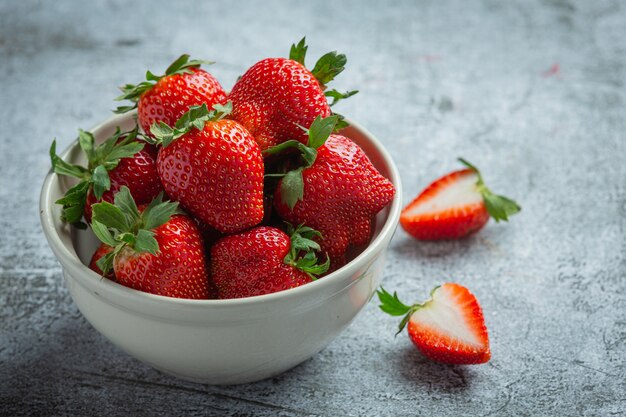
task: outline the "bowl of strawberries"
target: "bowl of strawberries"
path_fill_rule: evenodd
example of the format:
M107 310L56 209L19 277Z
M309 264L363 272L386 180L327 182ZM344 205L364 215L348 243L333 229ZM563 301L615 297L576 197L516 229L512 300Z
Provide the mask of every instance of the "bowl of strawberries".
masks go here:
M253 65L227 93L213 76L200 67L204 63L182 55L160 77L148 72L144 82L125 85L119 98L131 103L118 108L115 115L87 132L80 130L78 139L58 155L54 141L50 150L52 169L44 181L40 203L41 220L46 237L61 264L67 286L79 310L97 330L130 355L162 371L189 380L213 384L235 384L261 380L288 370L315 354L344 330L374 294L381 278L386 251L400 218L401 188L398 171L383 145L361 126L333 112L329 106L356 93L330 90L325 85L344 69L346 57L333 51L321 57L311 71L304 66L306 47L304 40L292 47L288 58L268 58Z

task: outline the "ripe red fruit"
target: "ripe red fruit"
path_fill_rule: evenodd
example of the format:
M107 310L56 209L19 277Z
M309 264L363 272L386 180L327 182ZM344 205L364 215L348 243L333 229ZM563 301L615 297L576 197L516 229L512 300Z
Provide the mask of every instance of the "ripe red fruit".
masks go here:
M408 324L408 333L412 341L423 354L434 361L451 364L478 364L488 362L491 356L487 329L485 325L482 309L474 295L466 288L458 284L450 283L445 283L431 291L431 298L422 304L406 305L399 300L396 293L392 295L382 288L377 292L381 303L380 309L393 316L404 316L400 324L398 334Z
M139 211L127 187L122 188L115 196L115 205L105 202L93 205L93 215L92 230L101 241L115 249L95 263L106 274L113 268L117 282L130 288L159 295L179 298L206 299L210 296L208 272L204 253L202 237L193 219L185 215L176 214L178 203L162 202L160 195L144 209Z
M102 243L96 250L91 259L89 264L89 268L98 274L112 280L115 280L113 270L110 270L105 276L102 271L98 266L97 262L103 257L112 252L114 248L106 244Z
M324 92L327 83L342 71L347 61L345 55L331 52L322 56L311 72L304 65L307 47L303 38L298 45L292 45L289 59L281 58L269 58L256 63L237 81L228 97L233 103L232 118L242 124L256 139L262 151L292 138L305 143L307 138L299 126L309 127L317 116L325 117L330 116L331 112L326 96L334 97L333 104L340 99L356 94L356 90L342 94L335 90Z
M113 196L124 186L128 186L137 204L147 204L163 190L156 168L157 149L153 146L136 140L137 129L123 133L118 130L100 146L95 146L94 136L89 132L79 131L79 144L87 156L88 168L67 163L56 155L56 142L52 144L50 151L53 169L57 174L73 176L79 178L80 182L69 190L64 197L56 202L63 205L63 219L68 222L80 226L80 220L83 214L87 223L91 223L92 205L100 201L113 202Z
M513 200L493 194L485 185L478 169L464 160L459 160L469 168L453 172L437 180L428 187L402 211L400 223L407 232L418 240L436 240L461 238L479 230L486 224L490 216L498 222L502 220L508 221L508 217L520 211L520 207Z
M145 74L147 80L136 85L128 84L121 88L123 94L115 100L132 100L135 105L118 107L116 113L124 113L136 107L138 108L138 122L145 134L150 134L150 127L155 123L163 122L172 127L175 123L190 107L206 104L209 108L216 104L221 104L225 102L226 94L219 82L209 73L199 67L207 61L189 60L189 55L182 55L167 68L164 76L156 76L149 71Z
M272 293L304 285L328 269L329 261L319 266L314 252L320 249L319 245L311 239L319 233L308 227L302 225L295 229L290 227L289 235L274 227L261 226L240 234L224 237L211 248L211 273L218 292L219 299L248 297ZM299 256L302 251L305 255Z
M264 171L262 155L253 137L237 121L222 119L230 110L229 106L215 106L216 110L209 112L204 104L202 107L192 107L177 123L174 129L162 123L152 127L152 132L162 146L159 151L157 162L157 168L164 188L168 195L201 221L223 233L235 233L259 224L263 218L263 179Z
M349 245L365 245L371 238L373 220L376 214L392 201L395 191L393 184L378 172L361 148L348 138L330 133L333 129L337 120L337 115L325 119L317 118L309 130L308 146L292 141L267 150L266 153L282 152L282 148L294 146L303 151L304 166L289 172L282 178L276 191L274 203L277 213L285 220L295 224L304 223L320 232L323 238L320 242L323 251L327 252L334 264L341 264Z

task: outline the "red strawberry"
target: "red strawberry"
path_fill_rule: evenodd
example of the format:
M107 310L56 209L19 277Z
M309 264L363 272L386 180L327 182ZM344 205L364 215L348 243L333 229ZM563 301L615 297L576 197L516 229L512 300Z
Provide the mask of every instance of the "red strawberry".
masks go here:
M262 151L290 139L297 139L306 144L306 138L299 126L308 127L317 116L328 117L332 112L325 96L333 97L333 104L340 99L356 94L356 90L342 94L335 90L324 92L327 83L342 71L347 61L345 55L331 52L321 57L311 72L304 65L307 48L304 37L298 45L292 45L289 59L281 58L269 58L256 63L237 81L228 97L233 103L232 118L242 124L256 139Z
M478 169L463 159L459 160L469 168L451 173L437 180L428 187L402 211L400 223L407 232L417 239L422 240L436 240L461 238L479 230L486 224L490 216L498 222L502 220L508 221L508 217L522 210L517 203L505 197L493 194L486 186Z
M103 257L112 252L114 248L103 243L97 248L91 259L89 264L89 268L98 274L115 281L114 273L111 269L105 276L102 271L98 266L97 262Z
M279 216L285 220L295 224L304 223L320 232L323 238L320 243L323 251L327 252L334 264L340 264L349 246L366 244L370 239L372 222L376 214L392 201L395 191L393 185L377 171L361 148L348 138L338 135L330 135L337 121L337 115L324 119L316 118L308 132L309 138L307 146L291 140L264 152L271 155L290 147L296 147L303 152L304 166L289 172L282 178L276 191L274 204Z
M319 245L311 239L319 233L310 228L302 225L294 230L291 226L288 235L276 228L264 226L258 227L240 234L224 237L211 248L211 274L218 291L218 298L240 298L267 294L304 285L328 269L329 262L318 266L314 251L319 250ZM307 254L299 256L302 251Z
M101 201L112 202L114 194L123 186L127 186L138 204L147 204L163 190L156 168L157 149L153 146L136 140L137 128L129 132L122 133L118 130L102 144L96 147L93 135L89 132L79 131L79 144L87 156L88 164L87 168L67 163L56 155L56 144L54 140L50 150L53 169L57 174L73 176L79 178L80 182L68 191L64 197L56 202L63 205L63 218L68 222L80 226L80 219L84 215L86 222L91 223L91 206L95 203Z
M165 190L172 199L181 203L184 208L201 221L223 233L235 233L259 224L263 218L263 179L264 172L262 155L253 137L240 125L235 121L222 118L230 112L230 106L215 105L215 110L209 111L205 104L201 107L192 107L177 123L174 129L163 123L153 125L152 132L162 146L158 153L157 168Z
M422 304L406 305L399 300L396 293L392 295L382 288L377 292L381 303L380 309L393 316L404 316L399 326L399 334L407 324L409 336L418 349L427 357L435 361L452 364L478 364L488 362L491 356L489 345L488 334L485 324L482 310L475 296L466 288L458 284L446 283L431 290L431 298Z
M212 75L200 68L201 64L210 62L195 60L189 61L189 55L183 55L169 66L163 76L156 76L149 71L146 75L146 80L136 85L128 84L121 88L123 94L115 100L132 100L135 105L118 107L115 113L123 113L138 107L138 122L144 132L149 134L150 128L154 123L163 122L173 127L176 121L192 106L206 104L209 108L216 104L221 104L225 101L226 93L220 84Z
M115 205L105 202L94 204L92 228L97 237L104 243L115 249L97 261L97 265L106 275L112 267L118 283L134 289L160 295L179 298L202 299L209 299L209 279L201 235L193 219L185 215L176 214L178 203L162 202L160 195L144 209L139 211L127 187L123 187L115 196Z

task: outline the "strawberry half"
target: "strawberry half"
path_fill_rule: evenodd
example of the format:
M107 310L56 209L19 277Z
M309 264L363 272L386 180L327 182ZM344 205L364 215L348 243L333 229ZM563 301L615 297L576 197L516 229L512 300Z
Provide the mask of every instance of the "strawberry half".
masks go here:
M128 106L119 106L114 113L124 113L136 108L138 109L137 118L144 133L150 134L150 127L155 123L162 122L173 127L176 121L192 106L206 104L209 108L216 104L221 104L225 101L226 93L220 84L211 74L200 68L201 64L212 64L212 61L190 60L187 54L181 56L167 68L164 75L157 76L148 71L146 75L146 80L136 85L130 84L121 87L122 95L115 100L130 100L135 104Z
M506 197L493 194L486 186L478 169L460 157L459 161L469 168L450 173L429 185L420 195L404 208L401 214L400 223L406 232L418 240L433 240L456 239L464 237L481 229L487 222L491 215L497 223L501 220L508 221L509 216L516 214L521 210L520 206L514 201Z
M232 118L240 123L254 136L262 150L294 138L306 144L307 137L298 126L309 127L317 116L326 117L332 114L326 97L333 98L332 106L341 99L355 95L357 91L341 93L336 90L325 91L327 83L344 70L347 60L345 56L334 51L323 55L317 62L311 72L304 65L307 48L304 37L297 45L292 45L289 58L267 58L257 63L247 70L234 85L227 99L233 102Z
M262 221L264 215L263 206L263 190L264 168L262 155L253 137L236 121L224 119L231 111L230 102L225 105L215 105L214 110L209 111L206 105L192 107L178 120L173 128L162 122L153 125L151 131L155 138L154 142L161 145L157 160L157 169L165 190L172 199L181 203L184 208L204 223L223 233L235 233L257 225Z
M105 244L113 248L111 252L100 258L96 263L105 276L112 268L118 283L134 289L154 294L178 298L201 299L208 299L210 287L202 237L193 219L183 214L178 214L178 203L167 201L163 203L161 194L148 205L140 210L135 203L127 187L123 187L115 196L114 204L104 202L93 205L92 231Z
M86 227L80 221L84 214L86 222L91 223L91 206L100 201L113 202L113 196L123 186L128 186L137 204L147 204L163 190L157 173L156 166L157 149L153 146L136 140L138 132L137 128L127 132L121 132L118 127L115 133L96 148L94 137L90 132L79 130L79 144L87 158L88 164L87 168L77 165L69 164L56 155L56 142L51 143L50 154L53 171L60 175L72 176L80 179L79 183L66 192L64 197L55 203L63 205L62 219L81 228Z
M404 316L399 326L398 335L408 323L408 333L411 340L424 355L434 361L451 364L479 364L488 362L491 356L487 329L485 324L482 310L476 298L467 288L455 283L446 283L434 288L431 292L431 298L422 304L406 305L399 300L396 292L392 295L382 288L377 292L380 302L380 310L394 316Z
M320 245L311 239L320 235L317 231L303 225L294 228L289 225L287 234L277 228L264 226L258 227L237 235L227 236L218 241L211 249L211 274L218 291L218 298L224 299L248 297L272 293L304 285L327 271L329 266L329 260L320 265L314 251L320 251Z

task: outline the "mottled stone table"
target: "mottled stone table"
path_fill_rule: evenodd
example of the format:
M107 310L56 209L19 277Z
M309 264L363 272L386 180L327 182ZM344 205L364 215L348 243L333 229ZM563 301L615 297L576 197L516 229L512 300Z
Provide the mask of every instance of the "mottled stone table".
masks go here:
M619 1L436 1L356 2L314 1L307 5L288 2L210 2L38 1L0 2L0 262L0 415L327 415L403 416L408 415L625 415L626 261L626 5ZM461 242L419 244L398 230L390 248L384 285L417 299L442 280L459 281L474 290L483 306L492 341L493 360L487 365L471 367L444 366L424 360L405 336L393 338L395 320L381 314L373 301L341 336L313 358L277 378L246 386L216 387L188 383L162 374L124 354L96 332L79 313L64 286L61 271L40 230L37 207L40 184L50 165L46 152L54 136L62 149L74 139L78 127L88 128L108 116L119 84L140 79L147 67L159 71L181 52L219 61L210 69L228 88L246 68L264 56L285 56L290 43L307 34L310 60L333 48L348 54L348 68L335 84L338 89L360 88L361 94L337 106L339 111L364 124L386 144L402 173L406 201L438 175L458 167L455 158L462 155L479 166L493 189L519 199L524 211L509 224L491 224L479 234Z

